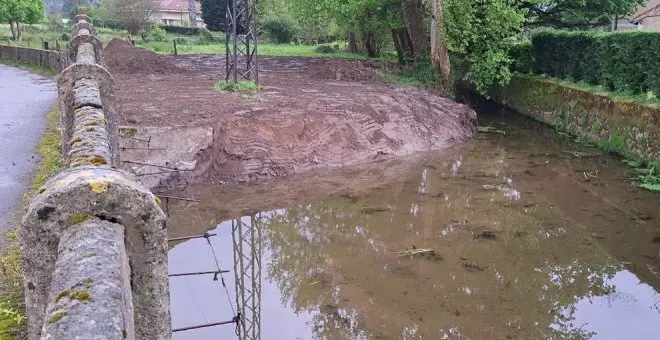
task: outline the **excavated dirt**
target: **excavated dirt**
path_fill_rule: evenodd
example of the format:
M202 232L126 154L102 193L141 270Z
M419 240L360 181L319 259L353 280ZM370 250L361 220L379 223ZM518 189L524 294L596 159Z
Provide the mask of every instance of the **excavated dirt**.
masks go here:
M212 140L206 145L193 143L189 152L195 156L194 170L186 173L194 182L237 183L362 163L446 147L472 138L475 132L476 113L469 107L435 95L423 89L395 86L375 74L380 63L317 58L264 57L260 59L260 80L264 90L254 93L227 93L214 90L213 85L224 78L225 70L224 56L210 55L166 56L154 54L125 43L111 42L106 49L107 64L116 79L117 97L123 113L122 120L123 125L138 127L137 138L153 138L143 131L159 131L153 127L170 127L175 131L199 127L212 128ZM160 153L191 133L157 135L162 140ZM177 164L180 153L168 160L166 153L152 160L165 164ZM168 180L161 177L161 185Z

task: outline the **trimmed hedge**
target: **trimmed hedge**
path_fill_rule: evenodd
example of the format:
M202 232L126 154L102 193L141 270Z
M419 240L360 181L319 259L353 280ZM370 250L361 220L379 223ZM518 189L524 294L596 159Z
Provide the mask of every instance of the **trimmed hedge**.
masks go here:
M601 85L610 90L615 91L636 94L651 91L656 94L660 94L660 32L634 30L612 33L603 33L584 31L543 31L532 37L533 73L568 79L575 81L583 81L596 85ZM516 61L513 66L515 71L525 72L517 69L516 65L529 62L526 56L516 56L512 54Z
M160 27L168 33L192 36L197 35L199 34L200 28L196 28L179 26L159 25Z

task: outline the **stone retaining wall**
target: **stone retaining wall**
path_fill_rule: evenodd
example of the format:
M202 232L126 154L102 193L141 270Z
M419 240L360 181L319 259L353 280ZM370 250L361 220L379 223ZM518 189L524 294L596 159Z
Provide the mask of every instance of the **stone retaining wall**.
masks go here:
M22 62L47 68L60 72L66 64L59 52L39 49L21 47L5 45L0 45L0 59L11 60Z
M29 339L145 339L171 339L167 259L166 220L156 197L130 174L120 169L117 116L113 78L104 66L102 46L88 16L77 15L67 56L73 63L61 72L58 81L61 114L62 152L65 170L48 181L31 201L21 227L21 255L23 268Z
M492 100L509 108L574 135L582 137L609 151L614 151L626 157L651 160L660 158L660 109L651 106L613 100L609 97L588 92L554 83L548 80L530 76L515 76L508 86L491 91L490 95Z

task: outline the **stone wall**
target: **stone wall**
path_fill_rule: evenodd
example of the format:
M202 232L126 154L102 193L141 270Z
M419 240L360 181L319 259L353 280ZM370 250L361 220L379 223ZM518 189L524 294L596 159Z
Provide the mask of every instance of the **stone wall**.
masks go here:
M59 52L39 49L21 47L4 45L0 45L0 59L19 61L20 62L41 66L47 68L60 72L65 66L66 62L62 60Z
M166 220L156 197L130 174L120 169L117 116L113 78L104 66L103 49L88 16L76 16L67 58L73 62L58 77L61 118L62 152L65 170L49 180L31 201L21 227L21 257L23 266L29 339L171 339L167 259Z
M616 152L626 157L638 159L660 159L660 109L650 106L614 100L612 98L557 84L547 80L531 76L515 76L508 86L493 90L490 94L492 100L509 108L574 135L582 137L607 150Z

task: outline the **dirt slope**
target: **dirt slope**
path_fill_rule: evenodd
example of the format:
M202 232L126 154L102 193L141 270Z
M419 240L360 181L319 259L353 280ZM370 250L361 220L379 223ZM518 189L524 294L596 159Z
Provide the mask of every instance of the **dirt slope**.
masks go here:
M473 138L476 113L468 107L434 95L423 89L398 87L388 83L375 74L379 63L325 59L264 57L260 59L260 78L264 90L255 94L221 93L213 89L213 84L224 79L224 56L162 56L130 46L111 43L106 50L109 68L117 80L118 97L123 113L123 124L136 126L213 127L213 142L202 150L189 150L198 155L193 181L243 182L347 165L446 147ZM157 65L162 65L167 72L161 72ZM134 60L128 64L120 60Z

